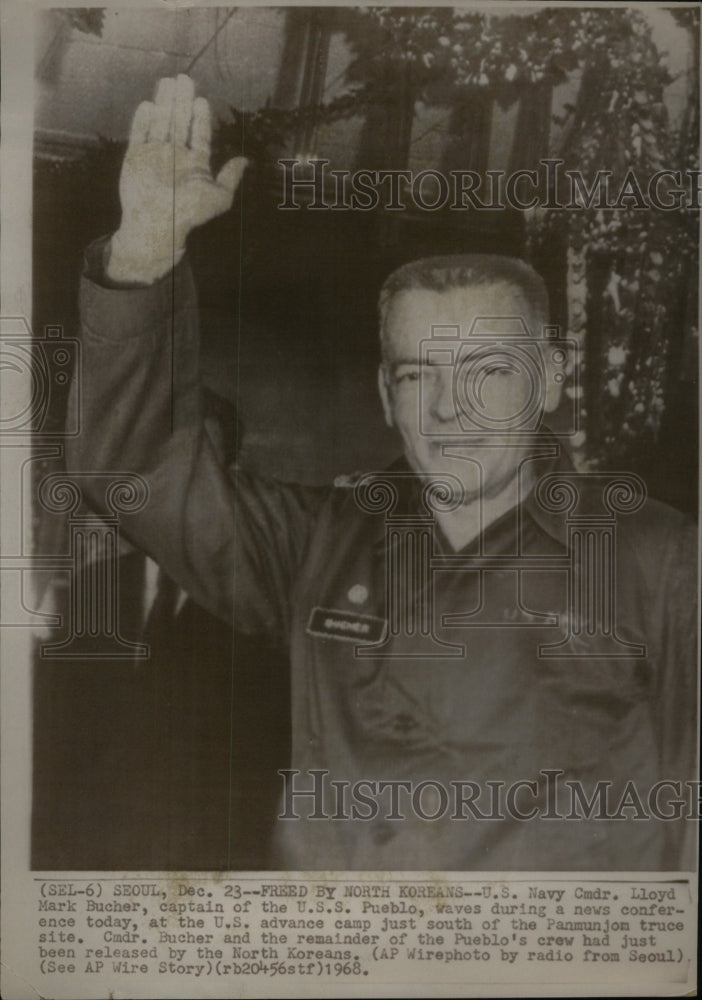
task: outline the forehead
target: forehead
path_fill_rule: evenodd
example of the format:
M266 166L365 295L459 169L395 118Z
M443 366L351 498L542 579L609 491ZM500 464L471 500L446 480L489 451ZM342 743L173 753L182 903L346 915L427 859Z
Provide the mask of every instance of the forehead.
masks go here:
M522 317L533 335L537 332L534 328L534 311L519 288L504 282L452 289L440 292L424 289L413 289L397 293L389 303L383 334L385 355L396 356L416 353L420 342L432 336L432 331L439 327L459 327L461 339L467 337L474 320L479 317Z

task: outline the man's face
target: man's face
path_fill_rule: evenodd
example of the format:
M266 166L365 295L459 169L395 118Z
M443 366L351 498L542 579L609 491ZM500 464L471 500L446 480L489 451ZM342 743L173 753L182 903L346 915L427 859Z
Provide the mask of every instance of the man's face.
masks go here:
M517 288L501 283L437 292L420 289L398 293L391 301L386 319L383 363L380 370L379 385L387 422L399 431L411 469L428 479L446 472L460 479L465 492L465 502L496 496L511 483L532 446L521 414L535 406L541 412L550 412L559 404L560 386L546 358L546 379L533 380L517 352L499 336L505 334L505 317L522 317L534 338L541 336L529 306ZM460 364L432 363L420 346L439 327L459 328L453 352ZM499 317L494 324L482 322L480 347L468 335L476 318ZM467 372L471 388L468 395L456 390ZM536 343L529 344L532 357L543 358ZM451 341L442 340L436 347L453 346ZM471 409L470 399L479 400L482 412L477 404Z

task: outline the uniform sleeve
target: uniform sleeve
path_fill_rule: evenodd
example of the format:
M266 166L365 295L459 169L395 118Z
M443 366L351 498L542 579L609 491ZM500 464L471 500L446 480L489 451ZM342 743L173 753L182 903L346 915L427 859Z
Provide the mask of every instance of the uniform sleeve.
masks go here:
M681 519L670 533L667 544L658 551L656 561L655 616L662 624L656 707L661 779L681 782L694 781L697 775L698 658L698 597L697 530L695 525ZM673 868L694 868L694 845L695 823L688 820L682 823L668 823L670 861Z
M80 481L98 510L103 502L99 473L137 472L148 484L148 501L140 511L119 517L121 530L135 545L147 553L204 608L246 633L265 633L283 640L287 634L289 594L324 492L292 485L267 483L224 463L220 441L205 418L199 373L197 304L192 274L185 260L160 281L148 287L109 287L101 274L106 242L101 241L89 248L80 291L82 366L72 390L80 405L81 433L67 445L68 470L84 473Z
M662 764L669 777L693 778L696 755L697 675L697 627L698 623L697 576L697 533L694 524L687 523L675 531L666 552L660 553L659 572L659 597L661 601L662 641L658 696Z

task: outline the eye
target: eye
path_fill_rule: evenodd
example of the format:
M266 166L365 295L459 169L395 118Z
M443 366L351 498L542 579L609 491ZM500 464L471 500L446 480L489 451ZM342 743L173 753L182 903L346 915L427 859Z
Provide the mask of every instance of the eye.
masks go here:
M485 366L483 370L484 375L487 376L498 374L504 376L509 375L518 374L518 368L510 363L502 362L497 362Z
M399 386L408 385L418 382L422 379L424 372L423 367L419 365L399 365L392 374L392 380L394 384Z

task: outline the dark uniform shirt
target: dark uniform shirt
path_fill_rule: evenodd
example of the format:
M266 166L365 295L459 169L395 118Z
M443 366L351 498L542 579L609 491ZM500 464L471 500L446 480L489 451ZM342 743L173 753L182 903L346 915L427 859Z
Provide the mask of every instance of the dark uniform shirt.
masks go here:
M556 443L547 439L530 460L536 481L557 473L578 486L577 514L596 527L574 533L573 511L546 504L533 491L461 553L452 553L423 505L420 484L403 462L377 477L397 492L394 510L363 502L354 478L325 489L263 481L224 463L204 417L197 361L197 304L187 262L152 287L127 289L107 288L101 270L102 244L90 249L81 294L83 328L82 435L71 447L70 464L88 471L123 469L140 473L150 486L145 509L123 517L123 530L206 608L244 632L274 636L289 651L292 699L292 762L281 810L299 816L278 821L275 863L289 869L596 870L672 869L681 866L686 825L641 817L637 802L614 818L585 818L574 808L570 781L578 782L589 799L600 782L611 782L605 811L615 816L628 780L646 808L648 791L660 780L684 781L693 777L696 692L695 531L679 513L650 500L608 522L602 477L580 482ZM583 560L601 569L611 556L615 575L604 571L590 593L581 593ZM520 819L535 808L538 818Z

